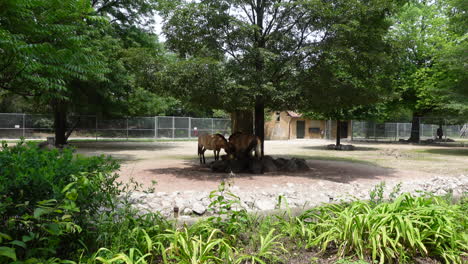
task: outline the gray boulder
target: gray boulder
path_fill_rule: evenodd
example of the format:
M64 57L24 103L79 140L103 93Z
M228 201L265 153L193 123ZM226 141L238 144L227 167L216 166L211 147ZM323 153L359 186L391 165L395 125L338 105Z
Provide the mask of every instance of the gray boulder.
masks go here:
M274 161L275 164L279 170L283 170L283 169L288 161L287 159L282 158L278 158L275 160Z
M274 161L274 159L270 156L265 156L262 158L263 170L265 172L274 172L278 171L278 168Z
M210 162L210 167L213 172L226 172L228 167L229 162L228 161L218 160L219 161L215 161L211 163Z
M206 207L202 204L200 202L196 202L192 207L192 211L196 214L199 215L203 215L206 211Z
M254 174L262 174L263 172L263 165L261 160L255 159L251 159L249 162L249 171Z
M295 162L299 171L305 171L310 170L310 168L307 164L305 160L306 159L293 158L294 162Z
M271 210L275 209L276 205L276 203L271 200L267 199L260 199L255 202L255 207L262 211L265 210Z
M246 159L240 159L238 160L230 160L228 164L226 172L240 173L246 171L249 165L249 161Z
M298 166L295 161L296 160L292 159L287 161L284 167L284 170L288 172L294 172L298 171Z

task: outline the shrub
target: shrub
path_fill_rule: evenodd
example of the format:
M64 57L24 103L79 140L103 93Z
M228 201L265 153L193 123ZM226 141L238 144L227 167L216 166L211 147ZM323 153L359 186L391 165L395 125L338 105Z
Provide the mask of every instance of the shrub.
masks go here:
M79 234L84 229L87 234L82 237L91 239L89 230L95 229L95 216L100 208L113 207L115 198L119 193L119 186L116 181L117 175L113 173L118 168L118 164L110 158L102 157L84 157L74 154L72 149L54 150L40 150L36 144L21 142L11 148L4 143L0 155L0 227L2 239L0 241L0 263L6 258L32 259L37 258L43 259L68 255L88 242L81 238Z
M0 152L0 202L4 203L27 204L34 206L39 201L51 199L62 200L65 194L61 190L71 183L80 194L76 202L80 207L81 211L94 211L101 206L108 206L112 197L118 194L118 189L115 181L118 176L112 173L119 168L118 164L108 157L101 156L97 157L85 157L74 155L72 149L54 150L40 150L35 143L29 143L19 142L16 146L10 147L3 142L3 148ZM0 212L9 215L19 215L28 211L28 207L17 208L9 207L10 212Z

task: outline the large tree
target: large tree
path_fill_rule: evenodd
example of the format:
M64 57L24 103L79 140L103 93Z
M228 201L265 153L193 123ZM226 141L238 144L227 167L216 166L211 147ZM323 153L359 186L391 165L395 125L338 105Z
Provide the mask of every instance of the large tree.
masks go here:
M144 84L138 76L148 71L147 64L137 64L132 62L145 59L152 62L160 60L163 52L162 46L158 44L157 37L148 30L148 23L152 20L146 18L153 16L155 2L151 0L128 1L120 0L48 0L30 1L9 0L0 2L0 78L0 88L26 97L41 105L47 105L54 115L56 145L64 145L73 128L68 119L70 113L83 113L121 115L139 112L135 104L128 106L127 101L139 102L136 97L141 96ZM158 63L151 63L152 68ZM141 108L147 107L143 103Z
M432 1L419 0L408 3L397 17L389 37L400 47L400 72L396 82L396 86L399 96L394 105L408 109L412 112L412 127L409 142L420 142L420 125L422 120L434 122L445 118L466 115L467 111L466 97L462 94L462 90L466 88L467 81L466 64L466 56L467 44L466 37L457 23L451 27L450 22L450 16L454 19L461 10L456 6L451 6L458 1L448 1L444 0Z
M10 1L2 1L0 8L0 50L2 54L0 58L0 88L25 96L34 98L45 104L50 104L54 111L57 143L63 145L66 137L66 127L63 116L70 85L73 80L103 79L107 70L106 66L102 61L104 57L90 44L91 38L95 31L104 26L105 22L103 18L95 15L89 1L76 1L72 0L30 1L8 0Z
M296 86L295 79L304 66L322 55L322 48L337 45L346 48L350 47L349 43L330 41L336 38L335 31L329 29L336 24L354 29L340 33L351 34L356 33L354 24L346 24L350 22L366 21L368 15L385 17L394 9L396 1L368 1L364 2L344 0L325 1L263 0L217 0L205 1L176 1L166 2L162 12L165 23L163 30L167 38L167 47L175 51L189 63L201 62L206 66L195 66L191 69L201 68L202 72L210 67L219 68L219 77L200 75L197 79L207 77L211 79L215 78L221 82L211 82L205 86L197 86L200 92L211 95L213 89L224 90L220 92L229 100L239 101L238 105L231 105L231 108L254 108L255 134L264 140L264 108L279 109L293 108L297 106L297 98L301 96L303 86ZM368 30L367 33L381 35L379 24L376 31ZM206 101L208 96L204 96L199 103ZM226 104L220 98L220 106ZM371 23L367 28L374 28ZM309 98L312 104L314 98ZM174 87L176 94L178 88ZM370 19L369 23L375 22ZM372 8L372 13L368 12Z

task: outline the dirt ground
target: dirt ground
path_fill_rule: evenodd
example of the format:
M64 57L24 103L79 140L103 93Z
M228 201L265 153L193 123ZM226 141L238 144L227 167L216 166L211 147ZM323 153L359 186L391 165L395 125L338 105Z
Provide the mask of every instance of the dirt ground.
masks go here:
M308 172L302 173L270 173L261 175L243 174L237 174L232 178L236 186L243 189L268 189L288 184L292 184L305 186L315 184L338 183L354 183L366 185L374 185L382 181L403 182L410 179L423 179L435 176L443 176L450 177L468 173L468 148L428 146L396 144L362 143L352 143L358 148L353 151L343 151L327 150L325 146L333 142L322 140L292 140L288 141L267 141L265 145L265 154L277 157L298 157L306 159L312 169ZM212 173L208 167L200 165L197 155L197 141L180 141L178 142L73 142L79 153L87 155L110 155L121 161L120 179L124 182L128 182L132 178L147 187L152 186L152 182L156 182L155 191L171 192L192 190L197 191L210 191L216 189L221 180L230 175L226 174ZM206 151L207 162L213 161L213 154Z

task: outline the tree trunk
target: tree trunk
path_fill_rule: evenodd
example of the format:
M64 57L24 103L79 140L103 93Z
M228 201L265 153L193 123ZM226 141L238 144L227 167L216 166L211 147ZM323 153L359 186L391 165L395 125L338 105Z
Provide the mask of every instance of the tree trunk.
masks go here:
M441 123L440 122L439 127L437 130L437 135L439 139L440 140L444 139L443 138L443 134L444 136L443 132L443 128Z
M336 136L336 147L338 148L341 143L341 124L340 120L337 120Z
M265 156L264 155L264 105L263 100L260 96L256 98L255 107L255 135L259 137L261 141L261 157Z
M54 100L53 102L54 120L55 140L55 144L58 148L66 144L67 140L66 134L67 130L67 109L66 104L64 101L58 100Z
M409 139L408 140L409 142L418 143L419 143L420 139L420 116L415 114L413 114L411 130L411 134Z
M263 39L263 27L265 7L265 3L261 0L256 0L256 5L255 9L256 15L256 19L255 24L257 28L254 45L256 54L255 61L256 79L257 83L256 84L257 91L261 95L256 95L255 100L254 116L255 128L255 135L259 137L261 141L261 157L265 156L264 155L264 118L265 100L262 89L263 83L264 65L264 61L262 53L262 49L265 48L265 39Z
M253 119L253 115L251 110L236 110L235 112L231 113L231 132L233 133L238 132L242 132L248 134L253 134L254 132Z

